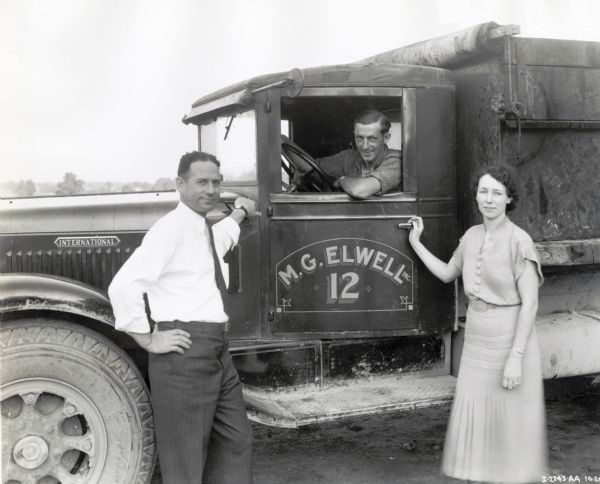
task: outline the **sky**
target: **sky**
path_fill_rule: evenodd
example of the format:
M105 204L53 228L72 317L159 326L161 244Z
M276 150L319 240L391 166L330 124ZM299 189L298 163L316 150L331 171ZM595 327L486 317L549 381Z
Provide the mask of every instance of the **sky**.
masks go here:
M449 33L486 21L520 25L521 36L600 41L600 2L594 0L111 0L0 0L0 181L33 179L35 183L59 181L68 170L85 181L150 181L174 175L180 154L197 148L195 127L180 122L196 99L222 87L258 75L312 66L349 63L383 51Z

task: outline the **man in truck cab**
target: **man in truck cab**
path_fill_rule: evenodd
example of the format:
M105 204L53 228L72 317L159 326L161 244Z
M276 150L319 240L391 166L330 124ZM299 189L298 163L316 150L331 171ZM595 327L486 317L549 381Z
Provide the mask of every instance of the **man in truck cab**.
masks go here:
M391 124L387 117L382 112L372 109L360 112L354 119L354 148L345 150L337 154L320 158L314 160L323 173L334 179L332 183L333 187L343 191L353 197L362 199L374 195L381 195L399 186L401 182L401 151L388 148L387 143L391 137L390 130ZM301 176L309 172L311 167L307 164L300 162L297 166L297 175Z

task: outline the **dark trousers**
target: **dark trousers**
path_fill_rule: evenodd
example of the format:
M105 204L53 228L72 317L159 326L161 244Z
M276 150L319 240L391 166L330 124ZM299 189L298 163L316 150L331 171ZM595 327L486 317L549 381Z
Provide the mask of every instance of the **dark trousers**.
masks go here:
M252 482L251 456L251 430L246 415L239 376L232 362L224 332L224 325L209 323L185 323L177 322L159 323L159 330L179 328L191 333L192 345L183 355L177 353L161 354L149 354L149 371L159 460L163 484L244 484Z

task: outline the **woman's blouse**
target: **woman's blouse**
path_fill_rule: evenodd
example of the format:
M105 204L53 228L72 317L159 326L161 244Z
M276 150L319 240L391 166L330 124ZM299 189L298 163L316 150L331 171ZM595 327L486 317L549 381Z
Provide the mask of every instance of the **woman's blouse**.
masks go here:
M450 261L462 272L464 290L467 297L473 300L481 300L488 303L502 306L520 304L521 300L518 290L517 283L525 268L527 259L533 261L536 266L540 286L543 281L540 262L531 237L523 230L506 218L504 222L489 233L488 242L484 251L483 247L486 231L484 224L471 227L460 240L459 244Z

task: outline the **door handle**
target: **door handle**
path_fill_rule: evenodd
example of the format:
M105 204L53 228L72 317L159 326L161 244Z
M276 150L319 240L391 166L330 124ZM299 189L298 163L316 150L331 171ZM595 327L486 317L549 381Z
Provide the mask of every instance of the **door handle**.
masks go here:
M411 229L413 228L411 221L415 216L411 215L412 216L405 216L399 217L402 221L398 224L398 228Z

